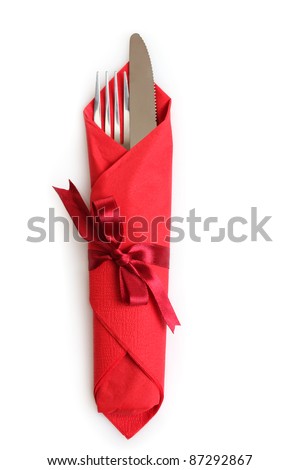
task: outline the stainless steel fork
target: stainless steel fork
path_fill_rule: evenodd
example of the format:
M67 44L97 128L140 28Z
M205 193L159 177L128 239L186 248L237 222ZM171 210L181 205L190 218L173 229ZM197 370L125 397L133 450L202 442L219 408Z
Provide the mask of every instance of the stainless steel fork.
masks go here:
M109 136L122 145L127 149L129 149L129 94L127 74L124 71L123 78L123 132L121 132L120 113L120 104L118 88L118 76L116 71L114 74L113 108L114 132L112 132L112 116L110 103L109 80L108 71L105 72L105 97L104 122L102 126L100 90L101 90L100 75L99 70L96 74L95 99L94 104L94 122ZM122 143L121 140L121 135L123 135Z

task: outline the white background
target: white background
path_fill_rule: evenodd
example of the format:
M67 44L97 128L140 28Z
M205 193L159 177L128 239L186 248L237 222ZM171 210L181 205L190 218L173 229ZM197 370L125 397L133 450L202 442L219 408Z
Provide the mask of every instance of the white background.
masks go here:
M299 213L300 103L299 30L300 8L298 1L190 1L60 1L14 0L1 3L0 20L1 59L0 90L1 108L1 327L0 331L1 383L1 467L7 469L48 469L46 457L119 456L176 456L187 459L190 454L253 454L251 470L295 470L299 468L299 304ZM82 109L93 96L95 70L118 70L128 59L128 38L133 31L141 33L151 54L156 82L173 98L172 119L174 136L173 215L186 217L193 207L199 217L218 216L223 225L231 216L249 217L251 206L258 206L258 216L272 215L266 229L274 241L256 241L211 243L206 233L201 243L190 242L188 234L184 242L173 244L169 294L183 325L168 337L165 400L160 412L129 442L96 410L92 393L92 315L88 302L86 247L75 242L63 243L61 228L54 243L28 243L27 219L38 214L48 219L48 207L55 207L57 215L67 215L51 185L66 187L70 177L88 200L89 181Z

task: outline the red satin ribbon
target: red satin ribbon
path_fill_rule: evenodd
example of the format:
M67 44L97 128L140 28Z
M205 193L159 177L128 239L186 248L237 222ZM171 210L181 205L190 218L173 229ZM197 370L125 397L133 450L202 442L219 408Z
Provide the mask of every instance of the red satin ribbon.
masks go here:
M123 302L133 305L144 305L148 303L150 290L161 313L166 323L173 333L176 325L180 325L179 321L157 274L151 269L151 265L157 265L165 268L169 268L169 248L164 246L148 243L136 243L122 250L120 246L123 239L123 220L120 216L119 209L113 197L95 201L92 205L92 212L90 212L74 184L69 180L70 185L69 190L58 188L54 188L60 197L72 219L81 237L90 242L89 249L89 270L97 269L104 261L113 261L118 266L121 298Z

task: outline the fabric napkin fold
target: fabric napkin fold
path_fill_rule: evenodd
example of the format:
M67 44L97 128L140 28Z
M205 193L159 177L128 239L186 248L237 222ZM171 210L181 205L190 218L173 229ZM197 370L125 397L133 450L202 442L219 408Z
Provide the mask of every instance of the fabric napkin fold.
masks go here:
M179 322L167 297L168 285L168 266L169 248L167 222L171 212L172 159L172 138L170 116L171 99L156 85L157 114L158 126L129 151L108 136L93 122L93 101L84 109L91 182L90 210L86 206L72 183L69 190L56 189L82 236L89 241L89 263L90 301L94 314L94 395L98 410L106 416L123 435L130 438L136 433L156 414L163 400L164 388L166 333L167 323L173 332ZM118 230L110 233L104 244L92 238L90 228L100 227L108 213L111 217L111 227ZM134 233L136 242L132 242L132 227L143 218L143 234ZM118 72L120 85L124 70L128 71L128 64ZM101 93L102 109L104 113L104 89ZM88 226L83 227L84 217L89 218ZM118 91L122 98L122 86Z

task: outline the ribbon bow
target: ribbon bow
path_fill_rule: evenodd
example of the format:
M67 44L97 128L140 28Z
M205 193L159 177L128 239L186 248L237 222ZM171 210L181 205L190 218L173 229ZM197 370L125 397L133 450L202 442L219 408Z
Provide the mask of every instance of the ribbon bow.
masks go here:
M176 325L180 325L179 321L164 289L159 277L150 266L157 265L165 268L169 268L169 248L161 245L148 243L137 243L121 250L121 244L123 240L123 230L124 218L120 217L119 209L113 197L94 201L91 213L74 184L69 180L70 185L69 190L54 188L60 197L75 225L81 237L89 242L89 270L95 269L106 261L113 261L118 267L120 291L122 301L132 305L144 305L148 303L150 290L165 322L173 333Z

